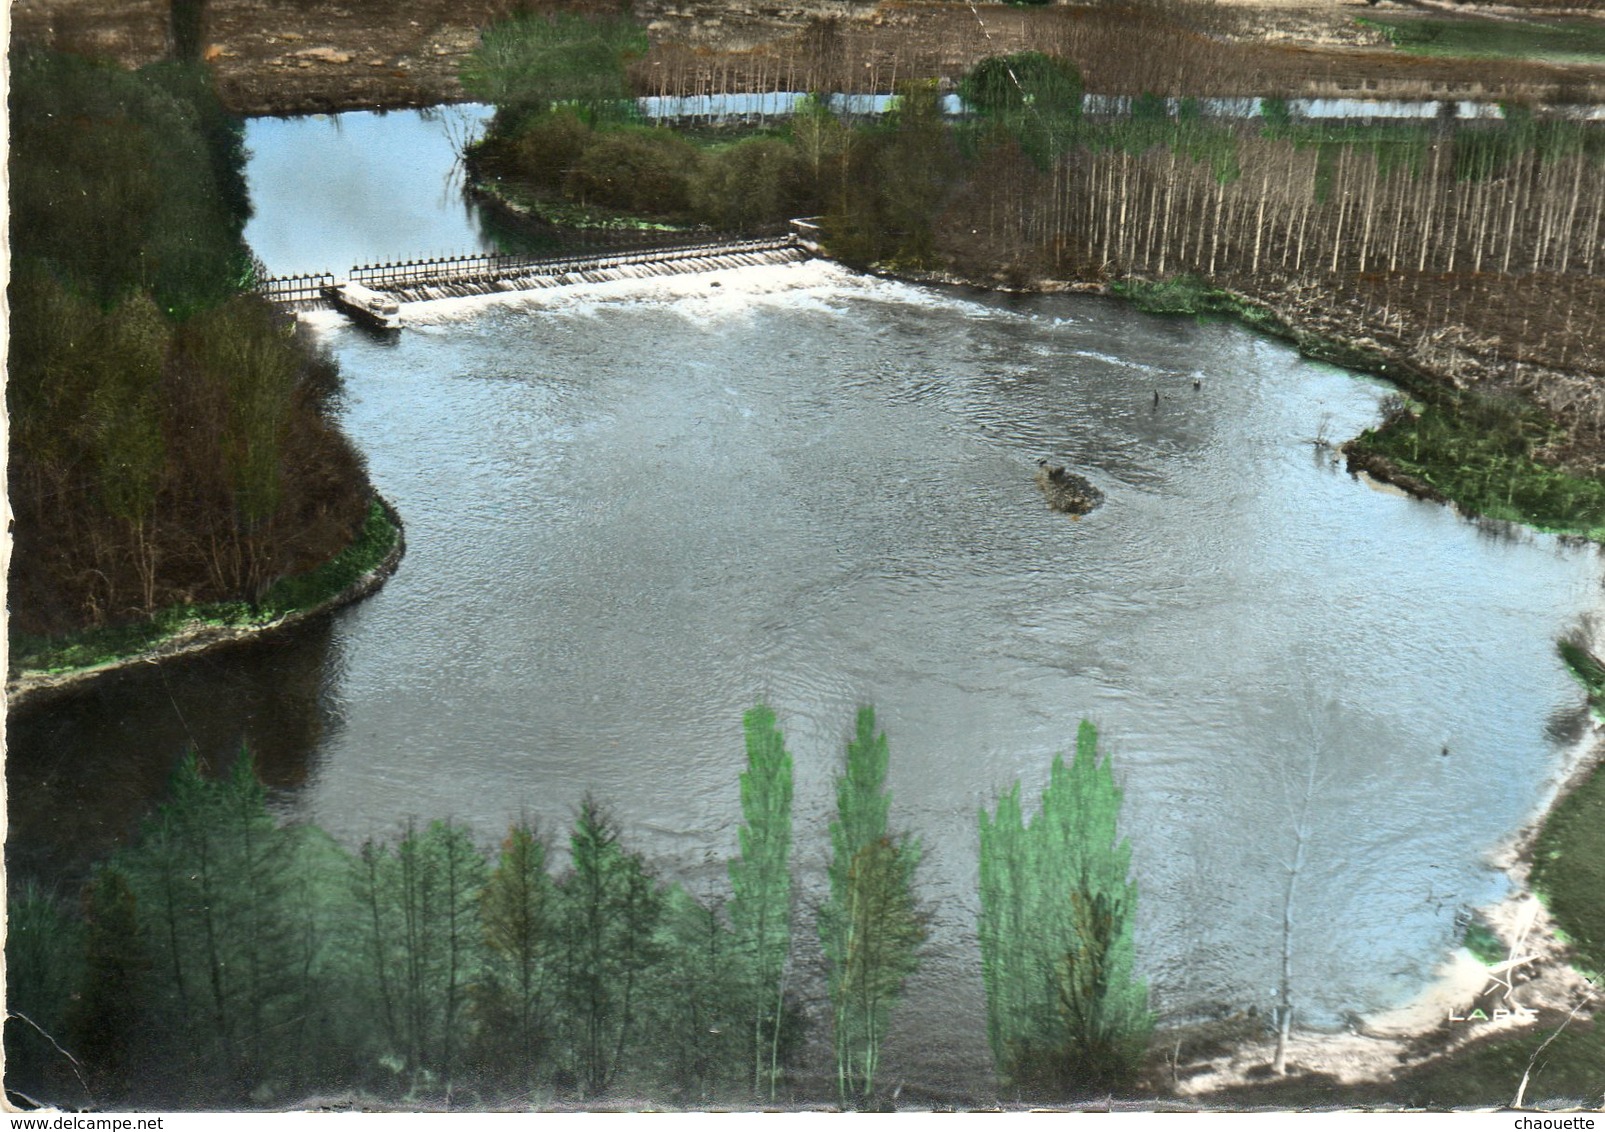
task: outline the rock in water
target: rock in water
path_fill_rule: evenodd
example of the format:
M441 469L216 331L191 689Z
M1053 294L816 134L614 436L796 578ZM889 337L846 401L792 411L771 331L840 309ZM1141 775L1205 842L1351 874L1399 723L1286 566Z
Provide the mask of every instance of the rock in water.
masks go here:
M1050 507L1077 518L1090 512L1103 502L1103 493L1081 475L1067 472L1063 466L1050 464L1044 459L1039 461L1035 479Z

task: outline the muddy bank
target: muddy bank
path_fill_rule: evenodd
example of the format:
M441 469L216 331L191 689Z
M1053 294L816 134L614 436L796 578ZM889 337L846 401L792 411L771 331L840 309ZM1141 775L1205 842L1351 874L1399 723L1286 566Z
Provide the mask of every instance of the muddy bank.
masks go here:
M219 624L191 620L142 651L63 671L22 670L5 684L6 711L34 706L83 687L107 675L141 665L157 664L256 640L303 623L364 598L379 589L397 568L405 552L404 525L389 502L376 494L375 499L391 526L394 538L388 551L345 589L317 603L258 624Z

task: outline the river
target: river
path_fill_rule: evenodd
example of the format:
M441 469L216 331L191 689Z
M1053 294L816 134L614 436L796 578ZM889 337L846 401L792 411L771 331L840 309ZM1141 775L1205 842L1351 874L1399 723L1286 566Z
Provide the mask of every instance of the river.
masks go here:
M1076 296L1015 297L901 284L816 262L408 306L406 331L381 339L326 311L308 315L346 375L344 423L407 525L408 556L385 589L313 630L119 680L12 721L10 857L15 868L75 872L91 846L128 833L186 743L220 755L249 740L285 815L315 821L347 844L394 835L407 817L462 819L488 848L520 814L532 815L560 849L578 801L594 793L666 876L712 895L737 844L742 711L762 699L775 707L797 765L795 864L806 910L823 897L833 785L857 706L874 704L891 743L892 823L925 844L920 889L934 916L934 941L893 1023L886 1074L930 1087L983 1090L989 1077L977 938L977 813L1019 780L1028 808L1083 717L1096 721L1126 794L1123 819L1139 884L1138 962L1165 1021L1274 1002L1285 872L1306 783L1315 798L1293 939L1300 1020L1321 1027L1410 998L1456 946L1464 914L1507 890L1486 857L1541 805L1583 720L1582 698L1553 645L1598 605L1602 569L1594 548L1460 517L1349 477L1327 447L1374 422L1386 389L1227 324L1151 318L1110 300ZM281 149L358 123L252 123L253 244L275 273L464 248L476 222L447 189L452 128L396 113L360 125L395 132L408 177L381 194L356 170L328 169L317 192L282 172L332 160ZM1039 456L1067 463L1105 491L1106 505L1078 522L1048 510L1032 480ZM387 216L432 214L405 233Z

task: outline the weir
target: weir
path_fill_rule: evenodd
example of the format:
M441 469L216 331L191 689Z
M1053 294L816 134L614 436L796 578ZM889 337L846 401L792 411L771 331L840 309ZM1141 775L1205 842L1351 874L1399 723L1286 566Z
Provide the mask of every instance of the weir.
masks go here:
M400 302L419 302L446 298L541 289L583 283L684 274L800 261L817 254L818 246L813 237L817 231L809 222L797 221L788 235L761 239L722 240L628 252L556 257L525 256L488 253L353 266L343 279L327 272L264 278L257 290L268 299L294 309L350 305L340 298L352 286Z

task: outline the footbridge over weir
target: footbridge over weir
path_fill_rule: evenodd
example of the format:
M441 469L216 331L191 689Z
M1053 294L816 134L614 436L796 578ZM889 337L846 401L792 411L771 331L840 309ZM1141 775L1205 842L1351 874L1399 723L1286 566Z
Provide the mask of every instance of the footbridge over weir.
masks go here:
M685 274L800 261L819 253L813 225L794 223L791 234L761 239L725 240L576 256L526 256L489 253L353 266L343 280L330 272L268 277L257 288L269 300L297 309L342 305L340 296L348 283L398 302L419 302L445 298L535 290L578 284Z

